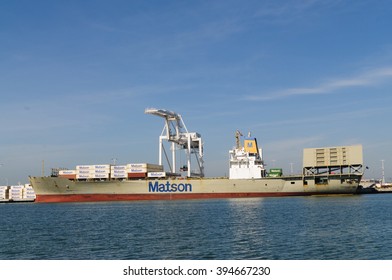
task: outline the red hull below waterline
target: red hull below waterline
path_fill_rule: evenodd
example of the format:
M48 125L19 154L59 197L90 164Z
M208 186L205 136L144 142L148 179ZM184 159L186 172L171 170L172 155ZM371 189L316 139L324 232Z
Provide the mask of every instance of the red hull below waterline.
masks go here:
M210 199L233 198L271 197L294 196L317 195L317 193L306 193L288 192L286 193L278 192L272 193L205 193L183 194L82 194L60 195L37 195L35 202L41 203L62 202L89 202L112 201L127 201L150 200L175 200L198 199Z

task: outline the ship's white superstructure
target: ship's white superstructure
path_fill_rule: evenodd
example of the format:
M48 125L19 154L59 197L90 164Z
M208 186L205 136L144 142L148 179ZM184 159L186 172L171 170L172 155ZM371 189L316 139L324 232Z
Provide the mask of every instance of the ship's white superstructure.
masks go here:
M229 179L259 179L266 176L264 175L266 174L262 157L262 149L258 149L256 138L251 138L250 132L244 142L243 148L240 144L239 138L242 134L237 130L236 135L236 141L237 145L234 149L229 151L230 158L229 169Z

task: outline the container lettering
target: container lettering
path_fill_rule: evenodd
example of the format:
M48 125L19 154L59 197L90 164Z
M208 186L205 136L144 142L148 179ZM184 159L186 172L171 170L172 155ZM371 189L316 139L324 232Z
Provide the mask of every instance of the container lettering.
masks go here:
M168 180L164 185L164 183L160 183L160 185L157 180L155 183L149 182L149 192L192 192L192 184L187 183L183 184L185 183L174 184L176 183L171 184Z

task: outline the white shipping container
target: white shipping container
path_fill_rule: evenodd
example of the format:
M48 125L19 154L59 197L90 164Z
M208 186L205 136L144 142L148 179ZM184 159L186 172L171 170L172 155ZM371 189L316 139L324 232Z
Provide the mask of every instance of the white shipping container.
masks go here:
M25 193L34 193L36 192L32 189L28 189L26 188L22 191Z
M21 189L10 189L9 192L12 193L10 192L15 193L19 193L23 192L23 191L22 187Z
M148 172L148 177L153 178L157 178L166 177L166 172Z
M20 195L20 197L23 193L23 191L9 191L9 194L10 196L13 195L11 196L16 195Z
M105 179L109 178L109 173L104 173L106 174L94 174L94 177L93 178L99 179L100 178Z
M127 173L127 170L125 169L117 169L119 170L115 169L110 171L112 172L110 173Z
M127 169L127 172L130 173L147 173L147 168L131 168Z
M60 170L59 173L59 175L74 175L76 174L76 170Z
M124 178L128 176L128 173L113 173L109 175L113 178Z
M111 178L126 178L127 177L127 173L123 174L113 174L112 173Z
M110 169L110 165L108 164L104 164L102 165L94 165L94 168L97 169L102 169L106 170Z
M78 170L79 169L99 169L110 168L110 165L102 164L95 164L93 165L80 165L76 166Z
M127 168L147 168L147 163L129 163L131 164L127 164Z
M23 192L34 192L32 193L36 192L32 189L24 189Z
M78 175L90 175L92 176L98 174L108 174L111 172L108 170L95 170L91 171L90 169L90 171L84 170L81 170L75 174Z
M24 198L34 198L34 199L36 198L36 194L33 192L24 192L22 196Z
M82 174L93 173L97 172L101 173L105 172L110 173L110 168L96 168L93 166L89 168L82 168L76 169L76 174Z
M110 169L110 164L97 164L93 165L78 165L76 166L76 170L86 170L103 169Z
M112 173L111 178L126 178L129 176L126 174L113 174Z
M22 198L22 194L11 194L10 192L9 196L10 200L12 197L12 199L17 198Z
M156 172L163 172L163 170L148 169L144 168L131 168L126 170L128 171L126 172L131 173L141 173Z
M93 170L87 170L81 169L83 170L77 170L76 175L84 175L93 174L96 172Z
M124 172L127 168L127 166L125 165L113 165L115 166L111 166L111 170L124 170Z
M103 170L99 169L96 169L94 173L97 174L107 174L111 172L109 170L101 169Z
M93 165L77 165L76 168L76 170L88 170L93 169Z
M103 179L105 178L109 178L109 173L101 174L97 174L94 173L90 174L78 174L76 175L76 179L97 179L101 178Z
M112 172L109 174L113 177L119 176L123 176L126 177L128 173L123 171L121 172Z
M22 185L13 185L15 186L11 186L10 189L21 189L25 187Z
M76 179L90 179L91 177L88 173L87 175L85 174L76 174Z
M151 169L155 169L159 170L162 169L163 171L163 167L162 165L146 163L129 163L131 164L127 164L127 168L140 168Z

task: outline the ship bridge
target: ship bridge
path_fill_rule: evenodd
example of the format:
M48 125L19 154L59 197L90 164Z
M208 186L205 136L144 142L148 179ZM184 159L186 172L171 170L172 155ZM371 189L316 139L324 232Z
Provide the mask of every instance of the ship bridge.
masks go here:
M163 109L147 108L144 113L158 116L164 118L165 122L163 130L159 139L159 164L162 165L163 154L165 157L172 173L177 174L176 154L176 150L185 150L187 161L187 165L180 168L180 171L186 171L188 177L204 177L203 154L203 142L200 134L196 132L188 132L185 124L180 114L175 113L175 112ZM172 160L169 160L164 146L164 140L171 142ZM192 156L193 154L198 167L192 170Z

